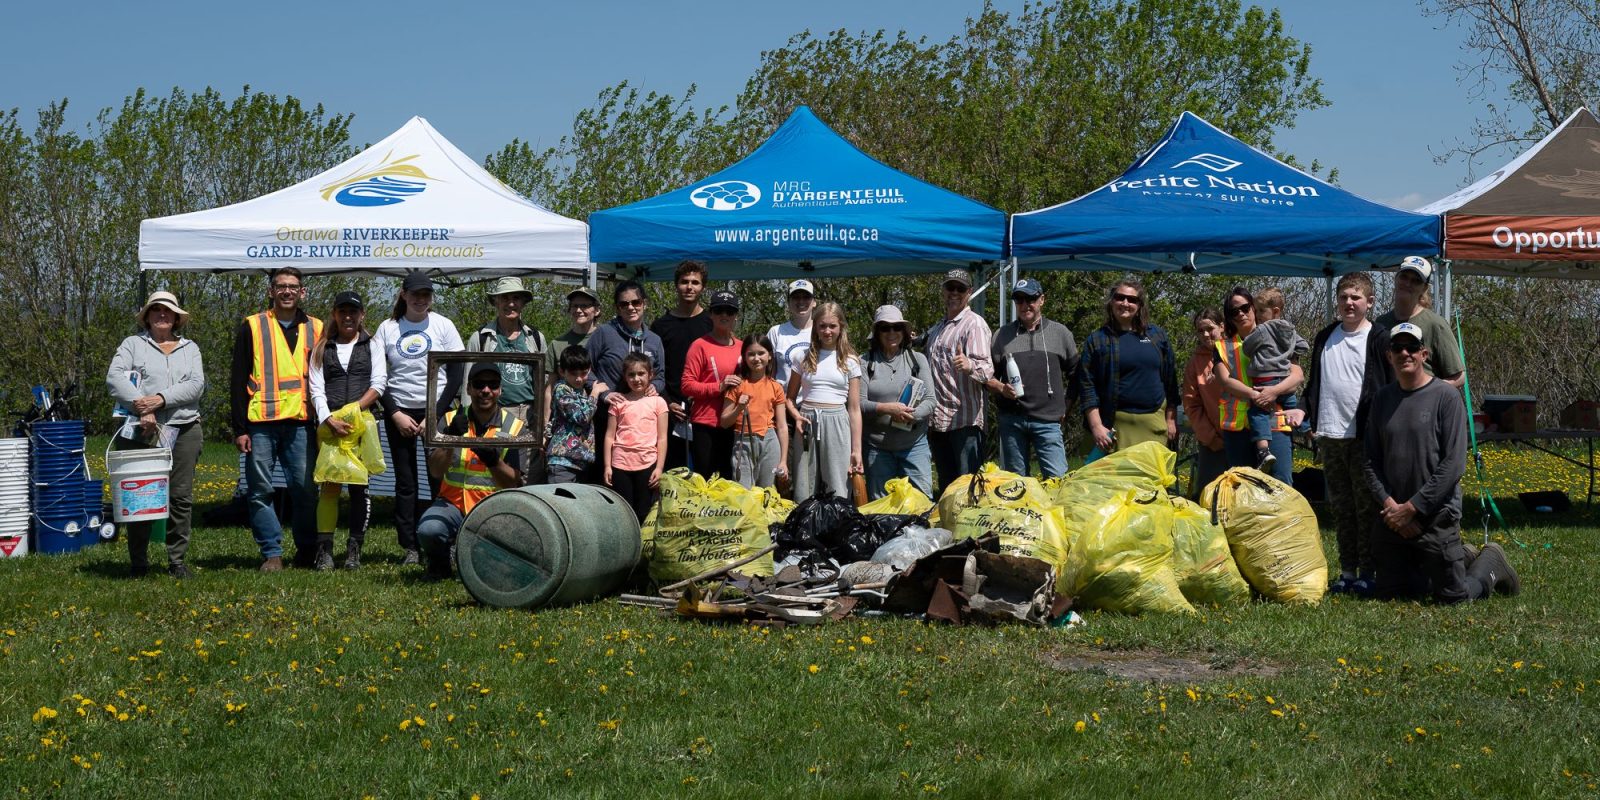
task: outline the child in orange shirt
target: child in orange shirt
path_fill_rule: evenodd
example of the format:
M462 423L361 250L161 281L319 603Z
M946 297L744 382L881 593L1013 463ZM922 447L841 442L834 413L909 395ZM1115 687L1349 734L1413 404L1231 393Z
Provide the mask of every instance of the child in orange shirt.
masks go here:
M740 363L741 384L725 391L723 407L719 422L722 427L734 429L737 435L733 453L734 480L747 488L773 486L777 477L787 475L788 451L788 413L796 413L787 399L785 389L774 379L775 369L772 342L764 333L758 331L744 337Z

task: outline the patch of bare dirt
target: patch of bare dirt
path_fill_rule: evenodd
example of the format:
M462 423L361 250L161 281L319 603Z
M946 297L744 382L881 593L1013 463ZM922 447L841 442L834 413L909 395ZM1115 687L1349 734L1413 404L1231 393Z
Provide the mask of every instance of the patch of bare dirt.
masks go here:
M1054 669L1072 672L1096 672L1131 681L1170 684L1198 683L1245 676L1272 677L1282 673L1282 667L1270 663L1220 657L1213 655L1185 655L1146 650L1094 651L1058 652L1044 656L1045 662Z

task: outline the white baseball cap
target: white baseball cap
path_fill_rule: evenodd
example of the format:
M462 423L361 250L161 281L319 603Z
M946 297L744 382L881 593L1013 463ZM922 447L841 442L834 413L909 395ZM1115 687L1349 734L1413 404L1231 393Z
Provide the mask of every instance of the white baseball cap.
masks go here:
M789 296L796 292L803 291L814 296L815 292L813 285L810 281L803 279L799 279L789 283L787 293Z
M1399 263L1398 272L1413 272L1425 282L1430 281L1433 266L1429 259L1419 256L1407 256Z

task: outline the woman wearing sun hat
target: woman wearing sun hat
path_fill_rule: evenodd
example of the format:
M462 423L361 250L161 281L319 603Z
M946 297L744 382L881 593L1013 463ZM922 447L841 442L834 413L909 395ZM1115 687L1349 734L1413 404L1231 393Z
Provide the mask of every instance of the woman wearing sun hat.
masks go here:
M191 532L192 493L195 470L203 443L199 405L206 384L199 345L179 335L190 318L169 291L153 292L136 316L142 331L121 341L106 376L107 387L130 422L113 440L114 450L161 447L161 425L176 429L176 438L172 443L173 464L169 482L169 514L166 543L169 575L181 579L190 575L184 561ZM130 556L130 574L136 578L147 574L149 568L147 551L153 522L136 522L128 525L127 538Z

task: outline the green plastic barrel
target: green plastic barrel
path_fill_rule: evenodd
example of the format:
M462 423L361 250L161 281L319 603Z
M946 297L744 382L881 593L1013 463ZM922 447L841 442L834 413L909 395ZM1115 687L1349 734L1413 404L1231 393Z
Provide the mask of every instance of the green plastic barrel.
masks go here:
M640 558L641 540L639 521L622 497L608 488L581 484L561 484L500 490L476 505L465 519L456 544L459 574L471 596L489 606L532 608L581 602L618 592Z

